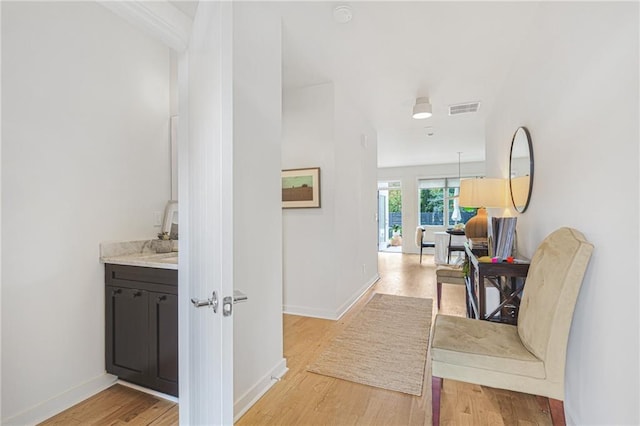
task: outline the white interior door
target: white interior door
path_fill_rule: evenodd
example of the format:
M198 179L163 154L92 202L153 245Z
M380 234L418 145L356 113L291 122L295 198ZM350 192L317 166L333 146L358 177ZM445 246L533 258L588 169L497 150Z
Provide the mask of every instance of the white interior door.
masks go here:
M232 4L228 2L200 2L193 22L168 1L100 1L102 5L163 42L180 54L178 77L179 100L178 115L178 176L180 220L179 261L179 398L180 424L206 425L233 424L233 316L223 316L224 298L233 296L232 114ZM215 290L219 303L216 313L209 305L197 308L190 302L192 298L207 301Z
M379 250L385 249L388 238L387 233L387 198L386 194L381 191L378 191L378 242Z
M180 254L179 272L180 292L179 296L180 424L206 425L233 424L233 316L223 316L224 298L233 296L233 254L232 145L232 72L231 65L232 5L228 2L200 2L193 24L188 50L182 55L179 66L179 156ZM217 312L210 306L195 307L191 299L205 301L211 298L215 291L218 302Z

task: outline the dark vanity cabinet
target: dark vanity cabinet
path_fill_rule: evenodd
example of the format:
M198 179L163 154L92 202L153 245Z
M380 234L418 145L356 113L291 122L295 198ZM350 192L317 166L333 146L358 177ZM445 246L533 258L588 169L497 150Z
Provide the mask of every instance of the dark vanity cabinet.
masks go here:
M105 268L106 334L106 370L123 380L175 396L178 396L178 274L177 270L107 264Z

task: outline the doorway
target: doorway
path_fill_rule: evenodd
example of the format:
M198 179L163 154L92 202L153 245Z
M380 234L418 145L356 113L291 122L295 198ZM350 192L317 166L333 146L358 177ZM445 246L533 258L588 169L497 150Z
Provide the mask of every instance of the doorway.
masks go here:
M402 253L403 234L402 231L402 194L400 181L378 181L378 251Z

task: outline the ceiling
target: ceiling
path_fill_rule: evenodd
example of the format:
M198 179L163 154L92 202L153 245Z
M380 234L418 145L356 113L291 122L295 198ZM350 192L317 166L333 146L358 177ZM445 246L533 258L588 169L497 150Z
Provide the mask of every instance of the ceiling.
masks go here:
M345 3L309 1L299 2L262 3L282 14L283 30L283 87L289 89L330 82L369 118L378 135L378 167L456 163L460 151L462 162L485 161L484 123L501 88L501 83L519 53L519 46L525 37L533 37L533 30L544 31L544 26L532 26L541 3L527 2L443 2L421 1L354 2ZM433 117L422 120L411 119L415 98L429 96L433 109ZM480 100L479 112L448 116L448 105ZM337 23L333 17L334 7L345 4L351 6L353 18L349 23ZM196 2L177 2L171 2L193 17ZM431 127L432 136L425 127Z
M288 3L281 7L283 18L283 83L286 89L332 81L337 90L344 90L355 104L367 114L378 133L378 167L432 164L457 163L459 151L463 162L484 161L484 123L523 38L530 34L532 17L536 15L538 3L508 2L350 2L354 18L346 24L335 23L332 10L341 3L327 2L308 2ZM411 119L415 98L428 95L433 106L433 117L422 120ZM448 116L448 105L480 100L479 113ZM428 137L427 125L432 127L433 135Z

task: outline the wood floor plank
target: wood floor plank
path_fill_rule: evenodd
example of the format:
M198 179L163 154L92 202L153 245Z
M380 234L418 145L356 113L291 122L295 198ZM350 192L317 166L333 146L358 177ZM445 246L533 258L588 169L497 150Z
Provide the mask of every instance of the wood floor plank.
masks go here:
M179 424L179 409L177 404L172 404L174 405L163 413L152 422L148 425L157 426L173 426Z
M124 424L131 425L147 425L177 404L121 385L114 385L106 390L45 421L40 425L120 425Z
M427 356L425 380L422 396L414 396L311 373L305 370L333 339L343 330L366 303L374 292L435 299L435 267L432 256L423 256L423 263L419 264L419 256L393 253L379 253L379 271L381 278L339 321L334 321L290 315L283 315L284 354L289 369L288 373L278 382L237 422L238 426L261 425L403 425L431 425L431 391L430 360ZM547 406L534 396L448 380L444 380L441 398L441 425L499 426L500 425L552 425ZM142 425L165 426L178 424L178 405L120 385L116 385L46 421L44 425ZM465 316L464 286L444 284L442 292L442 314Z
M112 412L96 421L91 423L98 426L106 426L116 424L119 422L129 423L127 422L134 420L137 416L145 411L157 401L157 399L149 395L142 393L132 398Z
M178 405L174 402L162 399L158 399L155 403L137 416L139 418L147 420L150 422L152 422L162 416L168 411L172 409Z

